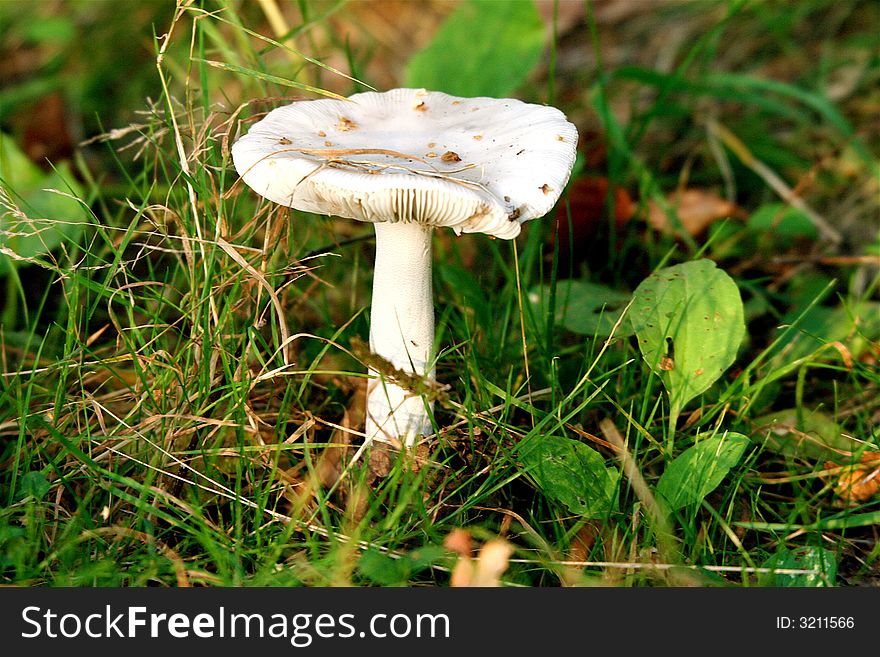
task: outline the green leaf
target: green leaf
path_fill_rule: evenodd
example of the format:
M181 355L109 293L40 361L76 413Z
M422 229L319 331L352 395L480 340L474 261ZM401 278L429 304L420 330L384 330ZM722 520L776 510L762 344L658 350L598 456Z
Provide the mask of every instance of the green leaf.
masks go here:
M21 497L31 496L39 501L50 489L51 485L42 472L38 471L30 471L22 476L19 483L19 493Z
M643 357L654 372L660 375L670 399L672 424L686 403L709 388L733 362L745 334L742 301L736 284L726 273L716 268L714 262L705 259L681 264L659 270L643 281L636 290L629 314Z
M425 545L410 552L404 556L413 574L431 566L438 561L442 560L447 554L447 550L444 547L437 545Z
M796 587L823 587L834 586L838 568L836 556L833 552L820 548L808 546L794 549L785 549L769 558L763 565L764 568L815 571L811 573L764 573L760 578L761 586Z
M818 231L807 215L797 209L787 205L778 203L769 203L761 206L750 215L747 224L752 231L761 233L772 232L774 236L785 238L818 238Z
M443 23L428 46L412 57L408 65L405 78L407 86L425 88L462 96L484 96L503 97L508 96L523 84L540 59L544 47L545 27L533 2L520 0L471 0L460 5Z
M562 280L557 283L555 306L555 323L574 333L598 337L610 336L614 327L630 299L631 295L601 285L575 280ZM551 296L550 286L537 286L529 292L528 297L540 317L545 317ZM624 336L632 334L633 330L628 318L624 318L615 335Z
M15 568L22 568L25 562L34 552L32 545L27 541L27 533L23 527L9 525L7 519L0 517L0 569Z
M605 466L604 458L597 452L581 442L558 436L535 436L523 442L520 448L520 462L527 473L533 477L541 489L548 497L565 505L572 512L588 518L604 518L612 509L617 471Z
M396 586L405 585L411 575L427 568L446 557L447 552L443 547L435 545L427 545L396 558L372 547L364 552L358 561L357 570L366 578L377 584L385 586Z
M59 49L68 45L77 36L77 27L71 18L59 16L53 17L44 16L38 17L34 15L33 20L24 23L22 31L25 39L36 44L51 44L52 49Z
M738 433L727 433L706 438L684 451L667 466L659 480L656 489L657 493L664 498L671 511L688 505L701 502L707 495L720 485L731 469L739 462L749 441L747 437Z
M404 585L410 574L409 564L407 561L393 558L382 552L371 548L364 552L358 561L357 567L360 573L375 583L384 586Z
M0 132L0 186L8 199L0 205L0 247L11 250L24 262L49 252L63 242L77 240L90 213L78 199L82 195L82 190L65 162L58 164L53 171L45 173L29 160L17 147L11 137ZM0 276L9 268L9 255L0 255Z

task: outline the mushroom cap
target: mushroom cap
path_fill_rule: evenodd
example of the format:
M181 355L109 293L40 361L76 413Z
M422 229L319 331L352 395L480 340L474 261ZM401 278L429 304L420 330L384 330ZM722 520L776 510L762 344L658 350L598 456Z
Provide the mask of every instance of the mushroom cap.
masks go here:
M453 228L457 232L480 232L509 240L519 234L521 223L550 212L568 180L575 158L577 130L558 109L511 99L461 98L422 89L396 89L385 92L358 93L345 100L326 99L301 101L272 110L231 147L235 167L251 189L274 202L308 212L346 217L367 222L412 222Z

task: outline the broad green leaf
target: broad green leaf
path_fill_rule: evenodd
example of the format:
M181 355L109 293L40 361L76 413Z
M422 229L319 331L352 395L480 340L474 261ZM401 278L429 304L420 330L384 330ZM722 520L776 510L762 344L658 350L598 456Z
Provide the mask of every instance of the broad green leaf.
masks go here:
M425 545L406 554L404 558L406 559L412 572L414 573L429 567L435 563L441 560L446 556L447 552L445 548L438 545Z
M10 525L6 518L0 517L0 569L20 567L33 552L32 543L28 541L27 533L23 527Z
M6 186L17 185L29 190L37 186L44 176L43 172L18 148L12 137L0 131L0 180Z
M19 493L21 497L31 496L39 501L42 497L47 493L51 487L50 483L42 472L38 471L30 471L23 475L19 483Z
M558 436L535 436L524 441L520 448L520 461L523 467L535 480L541 489L548 497L565 505L572 512L588 518L600 518L606 516L612 508L616 478L615 470L606 467L603 457L597 452L581 442Z
M405 583L410 573L408 562L394 558L375 549L369 549L363 553L358 561L357 569L363 575L375 583L386 586L400 585Z
M801 573L765 573L760 576L761 586L793 587L827 587L835 585L838 566L835 554L822 548L808 546L794 549L784 549L771 557L763 564L764 568L788 570L795 570L814 571Z
M557 283L555 305L555 323L574 333L591 336L604 337L609 336L630 299L631 295L601 285L575 280L562 280ZM528 297L540 317L545 317L551 296L550 286L537 286L529 292ZM624 318L617 330L615 335L622 336L633 334L632 328L628 318Z
M806 214L795 208L781 203L769 203L761 206L750 215L747 224L750 229L757 232L770 232L775 236L783 238L818 238L818 231Z
M443 23L428 46L411 58L406 71L406 86L420 87L462 96L484 96L507 97L523 84L540 59L544 47L545 28L534 2L521 0L471 0L461 4Z
M443 547L436 545L427 545L397 557L393 557L376 549L372 548L364 552L358 562L358 571L374 583L387 586L404 585L411 575L427 568L446 557L447 552Z
M32 20L27 22L22 26L24 35L26 39L38 44L51 44L52 48L59 49L70 43L77 36L77 27L71 17L63 16L50 17L44 16L34 16Z
M82 196L82 190L64 161L58 164L53 171L45 173L29 160L17 147L10 136L0 133L0 186L6 198L0 206L0 247L12 250L23 262L48 252L63 242L75 240L81 233L89 214L87 210L77 199ZM8 255L0 255L0 276L9 268Z
M641 352L648 365L660 376L669 395L673 422L686 403L709 388L733 362L745 334L742 301L736 284L726 273L716 268L714 262L703 259L658 270L642 282L635 291L629 317L637 336Z
M720 485L731 469L739 462L750 439L740 433L728 433L706 438L683 452L668 465L661 476L656 488L657 493L664 498L671 511L688 505L700 502L711 492Z

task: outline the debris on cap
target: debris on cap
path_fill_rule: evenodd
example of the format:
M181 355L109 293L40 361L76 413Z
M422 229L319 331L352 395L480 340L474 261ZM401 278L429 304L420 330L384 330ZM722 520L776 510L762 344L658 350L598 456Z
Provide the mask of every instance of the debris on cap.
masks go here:
M449 227L458 232L480 232L500 238L515 238L524 221L545 215L553 207L566 184L574 161L577 131L558 109L512 99L460 98L421 89L396 89L385 92L358 93L345 100L324 99L298 102L275 109L255 125L231 148L235 167L250 187L274 202L308 212L346 217L367 222L410 222Z

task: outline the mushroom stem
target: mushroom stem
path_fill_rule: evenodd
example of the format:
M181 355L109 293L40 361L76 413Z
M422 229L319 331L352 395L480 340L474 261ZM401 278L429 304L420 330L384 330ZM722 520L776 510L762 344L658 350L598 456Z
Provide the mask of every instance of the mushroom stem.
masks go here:
M371 312L370 349L387 361L396 369L420 377L435 378L433 366L428 372L434 342L434 322L432 292L431 228L422 224L399 222L375 223L376 239L376 253ZM405 381L394 382L391 372L381 373L371 368L367 396L366 439L412 446L418 436L433 433L427 408L431 405L417 393L407 389Z

